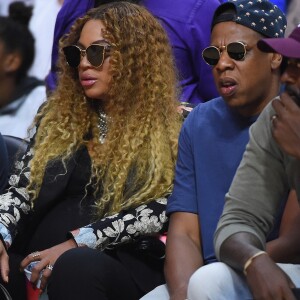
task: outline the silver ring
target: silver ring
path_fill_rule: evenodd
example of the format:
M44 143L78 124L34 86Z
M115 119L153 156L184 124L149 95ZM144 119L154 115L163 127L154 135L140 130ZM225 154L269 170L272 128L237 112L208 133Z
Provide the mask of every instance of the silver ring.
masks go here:
M271 120L272 125L275 119L276 120L278 116L275 114L276 115L272 115Z
M276 113L275 115L272 115L271 120L272 121L274 121L277 117Z
M34 259L38 257L40 257L40 252L38 251L31 253L32 258L34 258Z
M46 266L46 269L49 269L51 272L53 269L53 265L49 264Z

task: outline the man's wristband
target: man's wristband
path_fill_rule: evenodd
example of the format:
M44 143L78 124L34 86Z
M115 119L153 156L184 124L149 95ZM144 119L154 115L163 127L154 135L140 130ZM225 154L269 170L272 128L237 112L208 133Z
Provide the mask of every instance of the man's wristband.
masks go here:
M246 277L247 274L247 268L250 266L254 259L255 258L263 254L268 254L264 251L260 251L258 252L249 258L245 263L243 268L243 272Z

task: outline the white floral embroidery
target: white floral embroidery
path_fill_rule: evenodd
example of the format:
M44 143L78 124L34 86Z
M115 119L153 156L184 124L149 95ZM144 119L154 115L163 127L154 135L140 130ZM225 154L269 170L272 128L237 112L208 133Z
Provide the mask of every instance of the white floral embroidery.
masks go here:
M31 208L29 201L30 197L25 187L20 186L26 186L30 173L29 174L28 159L33 155L33 150L29 150L23 157L21 161L16 161L14 166L15 174L12 174L9 179L9 187L7 193L0 195L0 211L1 209L0 220L1 224L0 225L6 227L6 230L1 230L0 234L1 234L7 245L11 244L14 237L17 233L16 227L23 214L28 214Z
M109 216L108 216L104 219L113 219L118 215L116 212L116 214Z
M27 201L29 201L29 197L30 198L26 188L19 188L15 190Z
M30 178L30 172L24 172L24 176L28 179Z
M121 243L126 243L130 241L132 239L128 236L124 236L121 240Z
M124 216L123 219L124 222L127 221L131 220L135 218L132 214L128 214Z
M98 248L100 247L104 248L104 244L105 245L107 244L105 243L109 241L108 237L103 236L102 232L99 230L97 230L97 237L98 239L96 243L96 247L94 248Z
M16 224L16 220L11 214L7 213L2 213L0 217L1 223L2 223L6 226L7 226L12 223L12 224Z
M124 227L124 221L122 220L118 220L113 222L112 223L113 228L109 227L108 227L102 231L109 237L117 237L122 231L123 233Z
M160 198L156 200L157 203L165 205L167 204L167 198Z
M20 207L24 213L28 214L31 209L31 206L29 204L23 203L20 205Z
M15 175L11 175L9 179L9 185L12 186L17 186L19 182L20 178L20 176Z
M99 221L104 223L103 224L107 223L110 225L100 230L98 229L94 231L93 226L97 224L96 222L78 230L71 232L76 240L77 244L84 244L91 248L95 249L96 248L101 250L110 249L121 243L126 243L141 235L147 235L157 233L162 229L164 224L168 221L164 208L167 203L167 198L160 198L154 201L161 205L160 214L155 215L153 209L151 209L146 205L142 205L121 217L117 214L105 218ZM108 220L115 219L109 224Z
M166 212L165 211L161 214L160 214L159 218L161 223L166 223L168 221L168 217L166 216Z

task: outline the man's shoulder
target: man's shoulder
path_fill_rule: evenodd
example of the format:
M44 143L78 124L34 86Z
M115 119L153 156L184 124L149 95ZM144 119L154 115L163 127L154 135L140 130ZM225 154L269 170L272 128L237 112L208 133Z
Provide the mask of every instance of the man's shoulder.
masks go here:
M218 127L218 125L221 121L221 119L227 118L228 113L228 109L226 104L222 98L218 97L208 101L208 102L198 104L189 114L184 122L183 127L192 131L196 130L198 133L198 131L206 128L206 130L212 126L214 127Z
M222 113L222 114L228 110L227 105L223 99L222 97L218 97L216 98L215 98L206 102L198 104L193 110L191 113L191 115L195 114L196 115L203 115L204 118L207 118L212 116L213 115L219 114Z

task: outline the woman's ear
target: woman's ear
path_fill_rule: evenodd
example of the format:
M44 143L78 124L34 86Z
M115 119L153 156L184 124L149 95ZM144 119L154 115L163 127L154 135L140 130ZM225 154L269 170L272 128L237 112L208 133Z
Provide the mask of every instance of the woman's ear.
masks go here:
M13 73L17 71L20 67L22 61L22 57L21 57L20 53L16 52L8 54L7 55L4 59L3 64L3 70L7 73Z
M283 58L281 54L275 53L270 53L271 57L271 67L272 69L276 69L280 68L280 66L282 62Z

